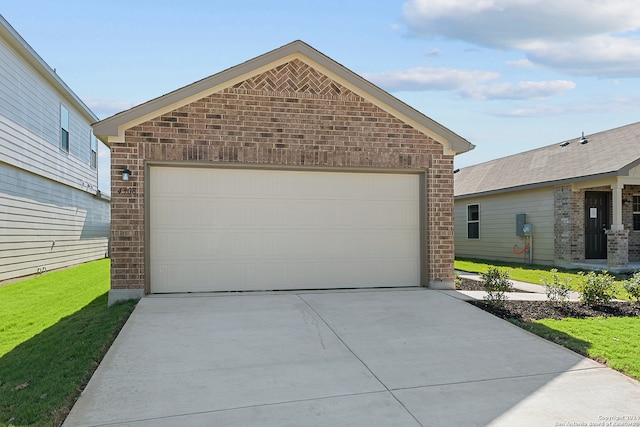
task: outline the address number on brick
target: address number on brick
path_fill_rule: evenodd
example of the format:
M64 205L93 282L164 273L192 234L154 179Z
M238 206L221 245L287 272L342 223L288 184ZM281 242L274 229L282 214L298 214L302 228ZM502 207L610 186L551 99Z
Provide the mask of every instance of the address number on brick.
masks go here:
M118 190L118 194L130 194L135 195L136 193L136 188L119 188Z

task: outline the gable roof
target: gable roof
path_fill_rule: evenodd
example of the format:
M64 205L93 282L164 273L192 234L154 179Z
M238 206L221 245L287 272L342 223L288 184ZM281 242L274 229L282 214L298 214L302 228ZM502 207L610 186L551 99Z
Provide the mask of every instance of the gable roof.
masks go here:
M464 197L525 189L613 176L626 176L630 169L640 164L640 122L590 135L585 135L587 142L583 144L580 138L570 140L460 169L454 176L454 197Z
M303 42L298 40L238 65L120 113L94 124L94 133L108 145L112 142L123 142L125 130L165 113L232 86L273 68L296 59L300 60L391 114L443 145L447 153L456 154L472 150L475 146L460 136L389 94Z
M4 40L39 74L54 88L90 122L94 122L99 119L70 88L66 84L56 73L19 34L0 13L0 37Z

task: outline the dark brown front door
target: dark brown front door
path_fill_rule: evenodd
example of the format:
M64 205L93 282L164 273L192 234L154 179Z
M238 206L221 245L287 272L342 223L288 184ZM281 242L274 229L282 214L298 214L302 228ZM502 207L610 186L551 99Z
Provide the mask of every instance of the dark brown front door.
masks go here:
M607 237L605 231L608 227L609 217L609 193L603 192L585 192L585 259L607 259Z

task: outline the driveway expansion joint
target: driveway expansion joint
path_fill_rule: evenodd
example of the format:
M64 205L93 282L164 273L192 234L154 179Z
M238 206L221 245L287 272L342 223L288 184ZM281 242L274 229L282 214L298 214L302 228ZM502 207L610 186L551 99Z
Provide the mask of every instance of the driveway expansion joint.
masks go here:
M390 390L364 361L353 350L320 314L317 310L302 297L302 294L297 296L309 307L327 327L342 344L368 371L404 409L420 426L424 426L416 417L396 395Z

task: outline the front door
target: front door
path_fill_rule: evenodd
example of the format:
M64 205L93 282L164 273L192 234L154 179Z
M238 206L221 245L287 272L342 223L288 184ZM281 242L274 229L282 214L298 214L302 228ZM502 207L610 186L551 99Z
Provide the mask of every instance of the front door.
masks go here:
M609 193L605 192L585 192L585 259L607 259L607 240L606 231L609 221Z

